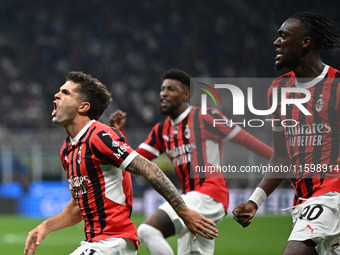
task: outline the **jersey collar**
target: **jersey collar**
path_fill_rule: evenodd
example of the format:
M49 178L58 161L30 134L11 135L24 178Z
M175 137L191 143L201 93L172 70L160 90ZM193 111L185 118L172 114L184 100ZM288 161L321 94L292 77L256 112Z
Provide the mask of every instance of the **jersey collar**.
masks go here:
M182 112L178 117L173 120L174 119L171 119L171 123L174 125L176 125L182 121L189 115L191 108L191 106L190 106L186 108L185 111Z
M326 65L325 66L321 74L317 77L310 81L305 83L299 82L296 79L295 83L296 87L301 88L308 89L312 87L323 79L326 75L328 71L329 67L330 66Z
M92 124L92 123L96 122L96 120L92 120L87 124L82 128L82 129L74 138L70 138L70 140L72 144L73 145L77 143L78 141Z

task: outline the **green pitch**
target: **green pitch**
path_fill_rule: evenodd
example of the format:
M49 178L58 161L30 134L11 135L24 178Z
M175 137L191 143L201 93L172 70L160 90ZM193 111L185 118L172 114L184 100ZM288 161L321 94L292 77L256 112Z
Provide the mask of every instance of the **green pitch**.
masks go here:
M260 216L255 218L250 226L244 229L239 225L230 217L226 217L218 226L219 232L219 236L216 241L215 255L241 255L245 254L260 255L266 255L281 254L283 250L291 229L291 220L290 216ZM14 216L0 216L0 240L1 254L12 255L23 254L24 246L27 234L29 231L41 222L41 220L27 219ZM73 251L84 237L83 232L83 223L78 225L51 233L42 243L35 254L40 255L67 255ZM135 215L132 219L137 226L144 220L144 217ZM138 255L144 255L149 254L143 244L139 247ZM167 239L174 249L176 246L176 238Z

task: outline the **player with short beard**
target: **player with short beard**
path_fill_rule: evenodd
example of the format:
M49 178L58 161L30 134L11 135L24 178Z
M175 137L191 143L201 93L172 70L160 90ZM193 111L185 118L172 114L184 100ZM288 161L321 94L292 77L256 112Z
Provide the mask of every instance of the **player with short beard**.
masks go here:
M286 115L281 115L281 106L273 113L273 119L280 119L276 123L287 120L289 126L289 119L294 119L299 126L292 132L279 125L273 127L274 154L270 161L273 166L291 165L296 171L296 192L293 209L293 228L284 251L284 255L340 254L340 248L331 247L332 242L340 240L340 152L339 145L340 123L340 100L339 71L323 63L320 57L320 49L327 49L340 48L340 43L338 29L334 23L324 16L314 13L303 12L294 14L284 22L278 31L278 36L274 43L276 50L275 65L276 69L287 68L291 71L274 80L268 92L269 108L271 104L271 94L274 88L295 87L306 89L310 92L311 98L305 106L312 115L303 115L295 104L288 106ZM244 227L248 226L262 202L276 189L283 179L283 174L267 173L248 201L241 204L233 210L234 219ZM318 128L310 129L306 135L303 130L306 126ZM288 97L300 97L300 93L291 93Z
M228 208L229 198L224 172L194 172L193 166L208 167L220 165L223 139L242 146L258 155L269 159L272 154L272 149L237 125L223 125L213 126L214 119L227 119L219 110L212 108L207 108L207 114L203 114L199 107L189 105L188 101L190 97L190 75L180 69L170 69L163 74L160 92L160 101L161 113L167 117L153 127L147 138L136 150L141 155L151 160L157 157L164 152L173 163L182 188L183 198L190 208L201 213L216 223L220 222L225 216ZM156 255L164 254L169 255L174 254L165 238L178 234L178 254L198 254L207 255L214 254L214 241L199 237L194 242L183 223L168 203L164 203L147 219L138 228L138 235L149 250L151 254ZM126 120L126 113L118 111L111 115L111 125L117 128L122 128Z

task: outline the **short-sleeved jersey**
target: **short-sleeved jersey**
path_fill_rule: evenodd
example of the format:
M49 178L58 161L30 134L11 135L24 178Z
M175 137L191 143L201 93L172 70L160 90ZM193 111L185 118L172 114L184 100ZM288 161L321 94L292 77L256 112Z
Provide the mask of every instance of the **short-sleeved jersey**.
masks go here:
M296 172L296 194L294 202L295 205L302 202L297 198L308 198L333 191L340 192L340 182L338 181L340 176L340 152L339 148L340 120L340 90L339 81L340 75L339 71L326 65L321 75L308 83L301 83L297 82L294 72L290 72L274 80L268 92L268 98L269 108L272 104L273 96L273 88L277 88L278 94L278 106L276 110L273 114L273 118L280 121L273 121L274 125L273 131L284 131L286 138L286 143L291 165ZM293 88L295 87L307 89L311 95L311 99L302 105L312 114L307 116L298 108L296 104L288 104L286 107L286 115L281 115L281 110L282 106L281 97L282 88ZM291 98L299 99L304 98L305 94L293 92L295 93L288 93L286 98L293 99Z
M126 144L125 139L119 131L97 121L91 121L73 140L69 137L66 139L61 149L61 159L71 188L75 191L77 202L80 208L81 214L85 222L85 229L86 241L92 242L113 237L127 238L133 240L138 248L138 242L136 228L130 219L132 208L132 186L130 174L121 170L127 167L137 154L130 146Z
M242 129L237 126L219 125L219 127L213 128L213 118L222 119L226 117L216 109L208 109L204 116L201 112L199 107L189 107L173 121L169 116L163 121L156 124L151 131L146 140L135 150L139 153L149 159L157 157L161 152L165 152L173 163L184 194L190 191L196 191L210 196L217 201L222 203L227 211L229 200L228 191L223 173L210 174L201 172L197 177L193 171L191 165L204 166L212 166L221 165L221 154L223 138L232 139Z

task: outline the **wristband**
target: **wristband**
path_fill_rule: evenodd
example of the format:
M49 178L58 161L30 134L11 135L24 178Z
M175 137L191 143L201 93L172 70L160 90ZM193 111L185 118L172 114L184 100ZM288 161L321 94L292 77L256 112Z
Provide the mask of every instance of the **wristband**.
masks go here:
M259 187L258 186L248 200L250 200L254 202L257 205L258 209L265 200L266 200L267 196L266 192L261 188Z

